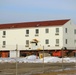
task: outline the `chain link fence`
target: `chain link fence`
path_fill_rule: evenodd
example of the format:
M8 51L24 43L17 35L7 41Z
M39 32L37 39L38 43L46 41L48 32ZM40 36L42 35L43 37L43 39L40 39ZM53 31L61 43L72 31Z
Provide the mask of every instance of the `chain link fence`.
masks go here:
M42 62L39 62L38 59L34 59L34 63L30 58L31 62L28 61L26 62L21 61L26 59L24 58L5 58L0 58L0 60L1 61L1 59L2 59L2 62L1 62L0 62L0 70L0 75L30 75L42 73L47 73L60 71L64 71L67 70L65 71L72 70L76 70L76 63L76 58L75 57L71 57L71 60L75 61L75 62L69 62L69 61L67 62L66 63L64 59L66 58L63 58L63 64L62 62L50 62L52 61L48 62L45 62L46 59L45 58L40 60L42 60ZM60 58L61 59L62 61L62 58Z

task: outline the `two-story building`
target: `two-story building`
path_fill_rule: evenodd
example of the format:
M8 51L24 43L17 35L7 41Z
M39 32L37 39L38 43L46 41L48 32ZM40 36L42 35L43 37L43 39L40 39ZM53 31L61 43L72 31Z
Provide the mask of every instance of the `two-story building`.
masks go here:
M4 24L0 24L0 56L3 57L16 57L16 52L19 58L21 56L26 56L26 55L28 52L33 53L39 52L40 51L44 51L42 50L46 51L51 52L49 53L59 50L61 50L64 46L67 50L71 50L72 51L76 49L76 25L74 24L73 23L70 19L67 19L63 20L58 20L44 21L30 22L18 23Z

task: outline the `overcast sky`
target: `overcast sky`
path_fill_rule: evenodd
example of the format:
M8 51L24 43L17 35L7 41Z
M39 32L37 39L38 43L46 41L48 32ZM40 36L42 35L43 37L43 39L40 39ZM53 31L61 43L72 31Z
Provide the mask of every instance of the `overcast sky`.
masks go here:
M9 23L20 22L35 21L49 20L62 19L72 19L75 24L76 24L76 0L0 0L0 24L3 23Z

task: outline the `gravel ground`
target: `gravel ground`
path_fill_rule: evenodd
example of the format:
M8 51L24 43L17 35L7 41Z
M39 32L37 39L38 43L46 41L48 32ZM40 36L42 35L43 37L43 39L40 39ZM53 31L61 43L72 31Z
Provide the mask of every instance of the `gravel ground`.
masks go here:
M44 65L43 63L0 63L0 75L44 75L45 74L45 75L68 75L67 73L64 72L64 74L60 73L63 72L62 70L66 71L66 72L71 72L71 71L74 72L73 75L74 75L74 73L75 73L75 75L76 75L76 73L75 72L76 72L76 68L74 67L75 64L74 63L65 63L65 64L63 64L63 69L62 69L62 64L59 63L45 63ZM58 73L58 74L53 74L53 73ZM69 75L72 75L71 73ZM52 73L52 74L49 73ZM74 71L75 71L75 72Z

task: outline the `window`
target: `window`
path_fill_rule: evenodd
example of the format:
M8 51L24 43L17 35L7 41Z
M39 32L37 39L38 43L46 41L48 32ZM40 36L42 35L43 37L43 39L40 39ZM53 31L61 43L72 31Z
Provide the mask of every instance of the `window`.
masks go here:
M74 34L76 34L76 28L74 31Z
M28 37L29 35L29 30L26 30L26 35L24 36Z
M35 32L35 36L40 36L38 35L39 33L39 29L36 29Z
M36 29L36 34L40 33L39 32L39 29Z
M65 44L67 44L67 39L65 39Z
M59 39L56 39L56 43L55 46L59 46Z
M5 48L6 42L7 41L3 41L3 43L2 47Z
M59 44L59 39L56 39L56 44Z
M56 28L56 34L54 35L59 35L59 28Z
M74 41L74 44L76 44L76 38Z
M44 30L46 31L44 32L49 33L49 29L48 28Z
M26 34L29 34L29 30L26 30Z
M3 41L3 45L6 45L6 41Z
M47 38L45 41L45 44L49 44L49 40Z
M65 33L67 33L67 28L65 28Z
M7 31L3 31L3 36L1 37L5 38L6 32Z
M6 31L3 31L3 35L6 35Z
M26 45L29 45L29 40L26 40Z
M29 40L26 40L26 47L29 47Z
M56 33L59 33L59 28L56 28Z

